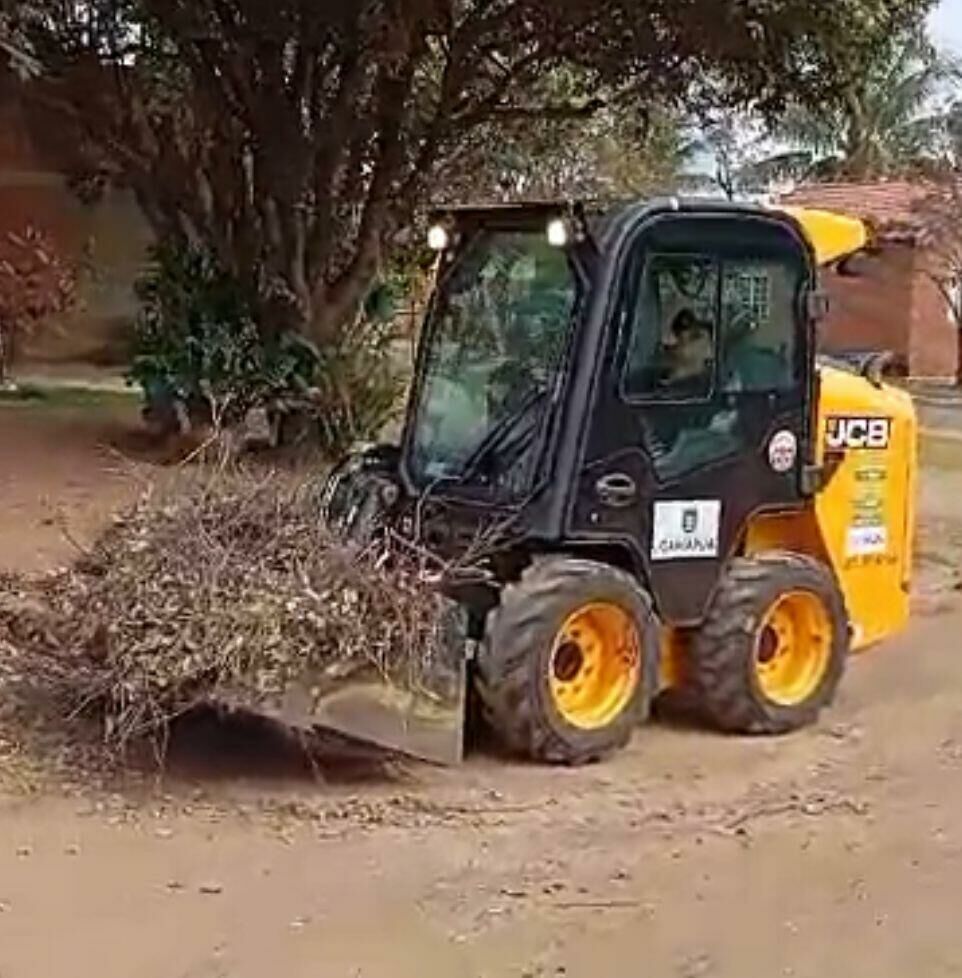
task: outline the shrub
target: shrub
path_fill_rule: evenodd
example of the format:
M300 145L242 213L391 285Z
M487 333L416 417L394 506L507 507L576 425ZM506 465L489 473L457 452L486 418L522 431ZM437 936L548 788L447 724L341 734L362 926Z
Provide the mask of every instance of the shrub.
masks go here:
M186 248L168 245L155 248L153 266L137 286L142 306L137 326L136 352L128 377L142 388L149 408L182 404L193 421L235 423L251 409L282 393L308 388L318 365L317 353L290 333L265 340L258 327L251 300L234 278L222 271L208 255Z
M166 428L176 423L231 425L241 422L252 408L265 408L275 419L295 414L328 454L341 455L355 441L369 438L381 429L397 407L400 385L390 359L391 325L364 317L342 332L337 343L319 350L295 332L266 330L260 325L255 297L206 254L185 247L165 245L155 250L153 267L138 286L142 309L138 324L135 356L128 378L143 390L149 413Z
M48 237L36 228L28 227L21 232L0 236L0 385L5 382L20 342L33 335L53 317L69 310L76 303L76 272L59 254Z

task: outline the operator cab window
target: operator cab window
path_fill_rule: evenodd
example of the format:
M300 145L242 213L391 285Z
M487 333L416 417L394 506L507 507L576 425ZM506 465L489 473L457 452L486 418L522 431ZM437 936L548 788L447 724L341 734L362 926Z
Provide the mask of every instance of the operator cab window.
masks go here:
M722 264L712 254L647 253L633 295L629 294L625 318L629 332L622 378L622 396L629 401L644 402L649 406L641 415L642 434L658 477L666 481L676 477L741 449L737 428L737 412L716 400Z
M798 244L784 233L750 221L671 219L645 232L636 245L626 271L622 296L618 375L620 399L635 407L642 440L659 480L668 482L744 450L758 440L757 426L764 425L773 405L798 391L803 368L799 314L808 268Z
M677 401L706 400L717 390L725 394L775 392L793 389L797 382L796 317L804 276L802 266L787 259L726 258L722 255L648 255L627 314L629 338L622 389L625 397Z
M722 262L720 389L727 393L777 392L792 389L796 383L796 318L803 273L799 265L777 258L773 260L739 259Z
M630 310L629 343L625 368L623 389L626 396L672 400L702 400L711 396L714 385L715 350L718 330L717 303L719 272L718 263L712 257L696 255L655 255L648 256L642 272L637 298Z
M487 229L477 234L457 257L440 284L427 323L426 351L413 428L411 465L422 482L460 477L492 441L507 441L484 461L506 472L517 457L524 457L525 440L539 429L560 376L572 315L579 294L577 281L565 251L551 246L541 226L531 230Z

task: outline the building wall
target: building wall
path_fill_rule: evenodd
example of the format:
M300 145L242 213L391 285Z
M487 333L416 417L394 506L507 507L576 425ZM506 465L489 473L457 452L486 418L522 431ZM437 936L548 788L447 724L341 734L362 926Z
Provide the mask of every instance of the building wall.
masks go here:
M954 379L957 372L958 342L958 328L952 320L946 300L930 273L930 267L925 252L919 252L914 287L911 345L911 372L913 376L923 378Z
M0 101L0 234L21 231L29 224L49 236L62 255L82 267L78 307L22 348L22 354L30 359L54 361L85 360L102 363L123 362L136 310L134 284L144 267L151 239L150 230L131 194L113 191L97 204L85 205L68 190L57 170L57 161L43 159L31 142L19 103L6 88Z
M905 369L916 377L953 378L957 370L957 334L946 313L946 306L926 270L927 252L908 243L898 244L892 239L896 235L915 240L924 239L927 231L919 213L932 189L925 184L907 180L883 180L854 183L813 184L796 189L783 202L856 216L868 222L883 239L881 251L872 257L860 257L855 263L863 273L858 279L840 279L831 273L825 275L835 305L825 332L824 348L842 350L891 349L900 358Z
M834 270L824 271L822 282L829 295L830 313L821 328L819 346L824 352L837 353L890 350L906 370L912 370L912 333L916 276L915 249L905 246L889 246L875 254L858 256L849 263L850 276Z

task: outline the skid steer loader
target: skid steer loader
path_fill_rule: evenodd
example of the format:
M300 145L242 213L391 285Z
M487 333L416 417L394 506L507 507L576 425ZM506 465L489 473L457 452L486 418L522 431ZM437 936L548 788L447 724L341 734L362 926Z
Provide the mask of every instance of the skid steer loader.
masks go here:
M342 533L362 538L386 525L451 561L443 588L462 613L446 661L436 663L437 681L386 695L373 680L340 690L321 705L317 723L443 763L460 760L468 702L513 753L540 761L576 764L595 760L625 745L661 690L681 689L706 720L724 731L777 735L812 723L836 693L849 654L888 637L907 624L916 478L916 419L909 395L883 382L880 359L836 365L816 357L816 324L826 309L817 271L865 247L867 229L857 220L822 212L671 198L594 214L583 206L550 204L453 210L438 214L428 239L438 254L436 285L424 321L401 445L369 448L347 460L330 476L324 495L324 517ZM485 539L481 564L457 559Z

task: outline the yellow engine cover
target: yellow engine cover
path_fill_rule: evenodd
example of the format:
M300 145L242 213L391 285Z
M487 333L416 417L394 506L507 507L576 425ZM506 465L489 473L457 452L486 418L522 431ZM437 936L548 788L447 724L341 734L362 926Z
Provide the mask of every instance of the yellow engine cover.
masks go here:
M813 249L817 263L821 266L830 264L864 249L868 242L868 230L864 222L852 217L822 210L786 207L780 207L779 210L793 218L801 226Z
M913 555L917 469L917 419L910 395L886 384L880 387L857 375L829 367L821 367L816 444L819 463L838 466L814 502L819 536L839 581L846 603L853 632L853 648L860 649L901 630L908 622Z

